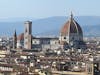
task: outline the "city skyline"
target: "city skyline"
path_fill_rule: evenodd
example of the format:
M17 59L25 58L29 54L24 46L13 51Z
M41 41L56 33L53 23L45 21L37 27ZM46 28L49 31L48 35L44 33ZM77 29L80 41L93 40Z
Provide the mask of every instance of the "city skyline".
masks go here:
M99 5L100 1L98 0L83 0L33 0L4 0L0 1L0 75L100 75L100 14Z
M29 0L31 1L25 0L3 0L1 1L0 2L0 19L12 18L17 17L27 17L31 18L29 17L38 18L44 18L54 16L69 16L69 15L71 11L77 16L88 16L86 15L91 16L91 15L94 16L100 16L99 12L100 13L99 9L96 8L99 7L99 2L100 2L99 0L93 1L95 0L87 0L89 1L85 0L84 1L76 0L78 1L66 0L61 1L59 0Z

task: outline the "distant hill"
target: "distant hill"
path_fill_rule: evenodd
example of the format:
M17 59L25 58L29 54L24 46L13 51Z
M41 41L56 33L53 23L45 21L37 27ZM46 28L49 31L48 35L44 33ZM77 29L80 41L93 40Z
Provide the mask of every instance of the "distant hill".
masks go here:
M64 24L64 23L68 21L68 17L62 16L58 17L52 17L44 19L40 19L40 20L33 21L33 29L38 32L36 33L39 35L59 35L60 30L61 28ZM98 16L79 16L77 17L76 15L75 19L81 26L83 30L84 35L87 36L100 36L100 17Z
M68 18L64 16L54 16L56 17L52 17L41 19L32 19L31 17L31 19L33 23L33 28L32 26L33 30L33 35L41 36L46 35L44 36L48 35L46 36L51 35L55 35L55 36L59 35L60 30L62 26L63 26L66 21L67 23ZM75 19L81 26L83 30L84 35L87 36L100 36L100 16L76 16ZM28 20L26 19L18 19L18 18L14 20L8 20L4 21L4 20L2 21L1 19L0 24L0 35L11 35L9 36L13 35L15 29L16 29L18 34L22 33L24 30L24 20Z

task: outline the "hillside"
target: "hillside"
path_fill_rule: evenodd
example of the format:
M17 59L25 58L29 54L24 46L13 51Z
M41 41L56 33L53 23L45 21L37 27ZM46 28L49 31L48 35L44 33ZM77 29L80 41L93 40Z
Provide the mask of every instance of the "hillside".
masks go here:
M33 28L32 26L33 30L33 35L56 35L54 36L59 35L60 30L64 23L68 20L67 17L63 16L55 16L57 17L52 17L41 19L31 19L33 23ZM79 16L77 17L76 15L75 19L81 26L83 30L84 35L87 36L100 36L100 17L98 16ZM5 21L1 22L0 20L0 27L1 25L0 30L0 35L11 35L9 36L13 35L13 31L16 29L18 34L19 34L24 31L24 22L23 20L19 21L20 20L16 21L18 20L14 21L13 19L13 21L9 20L11 21L7 21L3 22Z

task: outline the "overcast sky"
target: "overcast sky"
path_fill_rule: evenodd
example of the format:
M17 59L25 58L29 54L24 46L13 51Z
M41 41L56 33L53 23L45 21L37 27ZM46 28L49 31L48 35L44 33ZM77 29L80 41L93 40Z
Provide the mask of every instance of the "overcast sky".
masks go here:
M86 15L91 16L91 15L94 16L100 16L100 0L0 0L0 19L2 18L6 18L21 17L26 17L41 18L49 17L54 16L69 16L71 11L75 14L73 15L80 16L88 16Z

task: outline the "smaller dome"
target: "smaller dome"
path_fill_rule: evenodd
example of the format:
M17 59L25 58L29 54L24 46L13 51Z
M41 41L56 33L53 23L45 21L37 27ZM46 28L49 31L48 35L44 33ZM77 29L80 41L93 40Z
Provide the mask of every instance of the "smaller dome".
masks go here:
M24 40L24 33L20 33L22 34L18 35L17 40ZM33 39L34 37L35 39L35 37L31 35Z
M17 40L24 40L24 33L21 33L17 38Z

